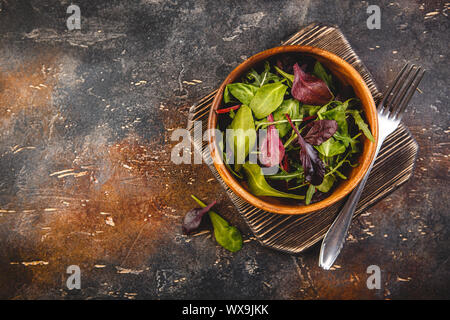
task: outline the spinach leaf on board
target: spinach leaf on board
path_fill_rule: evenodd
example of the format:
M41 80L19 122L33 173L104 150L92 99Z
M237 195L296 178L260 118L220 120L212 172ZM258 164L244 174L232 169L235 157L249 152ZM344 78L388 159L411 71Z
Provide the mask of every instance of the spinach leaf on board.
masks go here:
M238 110L230 126L231 130L227 132L228 145L232 147L233 152L235 161L235 166L236 170L244 163L246 157L254 146L256 141L256 131L251 109L247 105L242 105Z
M258 165L247 162L242 166L246 174L249 188L251 193L257 196L271 196L285 198L298 199L300 200L305 198L301 195L292 194L283 192L275 189L269 185L265 179L265 176L263 175L261 167Z
M285 120L285 114L287 113L293 119L300 119L299 101L294 99L288 99L283 101L281 105L274 111L273 116L275 121ZM291 129L289 123L280 123L276 124L280 137L284 137Z
M257 119L261 119L266 117L274 111L280 106L283 101L287 86L279 82L266 84L259 88L249 105L254 114Z
M241 249L243 244L242 237L238 229L234 226L230 226L228 222L218 214L213 211L209 210L208 213L214 228L214 235L217 242L223 247L228 250L232 252L236 252ZM201 207L205 208L206 204L194 196L192 194L191 196Z
M226 97L224 93L224 103L228 103L232 101L228 93L229 93L241 102L242 104L249 105L254 96L258 90L258 88L254 86L249 84L239 83L231 83L226 86L225 93L227 93Z

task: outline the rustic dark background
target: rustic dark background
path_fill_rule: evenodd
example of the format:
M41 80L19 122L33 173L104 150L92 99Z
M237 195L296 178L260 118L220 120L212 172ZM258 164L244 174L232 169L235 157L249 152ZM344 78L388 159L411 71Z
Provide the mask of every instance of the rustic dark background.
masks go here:
M413 298L449 298L449 167L448 50L449 36L448 3L444 1L231 1L172 1L154 0L124 1L74 1L81 9L81 30L68 31L66 25L68 1L42 1L0 0L0 298L9 299L119 298L124 299L206 298L287 299L367 298L386 299ZM346 245L333 270L326 272L318 267L318 245L295 257L260 247L205 165L173 165L170 160L172 130L185 126L188 107L216 87L235 66L254 53L275 46L303 26L314 21L336 24L340 27L374 76L380 88L384 88L407 60L416 62L428 70L404 120L421 147L414 177L405 185L361 216L352 224ZM217 198L219 211L242 231L246 243L240 252L231 254L215 244L207 224L200 235L187 237L181 234L180 222L185 212L195 205L189 197L190 192L207 201ZM374 263L382 269L382 289L368 291L366 268ZM82 272L81 290L68 291L66 267L79 264ZM367 30L368 4L379 4L382 13L381 30Z

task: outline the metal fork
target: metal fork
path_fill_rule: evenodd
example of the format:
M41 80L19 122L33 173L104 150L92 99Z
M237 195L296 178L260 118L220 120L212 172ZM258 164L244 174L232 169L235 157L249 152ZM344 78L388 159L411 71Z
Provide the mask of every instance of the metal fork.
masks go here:
M425 72L420 66L411 65L407 63L400 72L394 82L389 88L377 108L379 129L379 136L375 156L366 174L358 186L353 190L336 219L326 234L322 243L319 260L319 266L326 270L330 268L338 256L342 247L355 210L376 158L384 140L390 134L398 127L406 107L418 86Z

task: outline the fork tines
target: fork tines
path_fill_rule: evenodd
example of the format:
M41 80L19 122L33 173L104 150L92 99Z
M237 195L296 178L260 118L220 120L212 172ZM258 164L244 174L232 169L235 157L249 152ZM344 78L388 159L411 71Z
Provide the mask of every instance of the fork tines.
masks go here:
M383 99L379 105L378 110L379 113L388 114L392 117L396 117L400 119L407 105L418 86L425 72L425 71L422 67L407 63L402 69L395 80L392 86L390 86Z

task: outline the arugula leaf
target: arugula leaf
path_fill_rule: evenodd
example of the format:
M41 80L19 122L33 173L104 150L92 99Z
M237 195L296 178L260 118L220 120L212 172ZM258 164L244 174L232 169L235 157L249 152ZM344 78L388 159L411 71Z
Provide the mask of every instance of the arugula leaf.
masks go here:
M275 189L268 184L262 172L262 169L256 164L254 164L247 162L242 166L245 172L248 180L248 186L251 193L257 196L271 196L284 198L299 199L304 199L304 196L300 195L292 194L283 192Z
M338 105L334 108L325 112L321 113L319 117L323 119L335 120L337 122L338 126L338 132L343 136L348 136L348 124L346 119L345 106L340 102L338 102Z
M274 66L275 70L282 76L286 79L289 87L292 87L294 80L294 75L287 73L282 70L276 66Z
M356 124L358 127L370 141L375 142L375 140L368 126L362 118L359 111L357 110L348 110L348 112L352 115L354 119Z
M266 84L259 88L254 97L251 101L249 105L257 119L261 119L266 117L274 111L280 106L283 101L287 86L286 86L279 82L274 83Z

